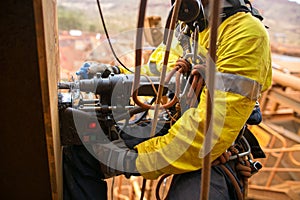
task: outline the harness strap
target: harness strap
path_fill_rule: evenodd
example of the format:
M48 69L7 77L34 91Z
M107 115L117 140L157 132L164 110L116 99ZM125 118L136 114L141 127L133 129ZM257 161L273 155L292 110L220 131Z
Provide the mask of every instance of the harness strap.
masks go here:
M246 6L242 6L238 8L229 7L223 8L223 10L221 14L222 19L222 23L224 21L231 16L239 12L250 12L250 11Z
M225 6L224 7L223 13L221 13L225 16L222 19L223 22L225 19L238 12L249 12L255 17L261 20L261 21L264 19L258 10L252 6L251 2L248 0L226 0L224 3ZM232 6L228 6L229 3Z

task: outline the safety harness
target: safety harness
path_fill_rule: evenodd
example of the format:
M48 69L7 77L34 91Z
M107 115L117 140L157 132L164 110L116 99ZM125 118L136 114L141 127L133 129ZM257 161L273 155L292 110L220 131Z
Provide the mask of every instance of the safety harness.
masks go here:
M251 174L255 173L262 167L259 162L253 162L251 158L265 158L265 154L260 147L258 142L255 137L248 128L247 127L247 123L240 132L235 142L228 150L233 155L229 158L238 166L251 167ZM216 73L216 84L215 89L226 92L235 93L246 97L252 100L258 100L261 90L261 85L256 81L239 75L217 72ZM191 52L191 45L190 43L191 31L195 31L195 25L200 26L200 31L204 30L208 24L204 15L204 11L202 11L197 18L198 24L191 22L187 23L183 22L176 29L177 33L176 34L181 46L185 52ZM239 12L250 12L255 17L256 17L262 21L263 17L259 13L257 9L253 8L249 0L226 0L221 14L220 14L222 22L231 16ZM237 176L232 172L230 167L223 164L221 166L223 170L228 176L235 189L237 197L240 200L245 198L247 187L247 176L244 176L242 171L241 173L236 166ZM191 65L184 59L180 59L180 68L183 65ZM251 116L256 115L259 110L259 106L257 104ZM150 69L154 73L156 68L156 63L151 63ZM198 69L198 73L205 79L205 72ZM260 118L256 121L251 121L251 125L260 123ZM167 177L163 176L160 180L159 183ZM158 193L156 198L160 199ZM194 64L194 69L198 65ZM187 26L181 25L186 24ZM239 175L240 172L241 178Z

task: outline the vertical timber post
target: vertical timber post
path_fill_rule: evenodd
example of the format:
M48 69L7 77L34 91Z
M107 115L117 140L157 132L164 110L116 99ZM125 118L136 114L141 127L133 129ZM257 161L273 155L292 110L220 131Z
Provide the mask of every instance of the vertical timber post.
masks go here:
M57 101L58 103L57 94L57 85L59 77L59 70L58 31L56 5L56 0L34 0L34 8L37 46L39 62L40 76L42 100L43 105L44 121L46 140L48 159L49 171L52 194L52 199L62 199L62 168L61 147L60 143L58 110Z
M0 24L1 28L0 41L0 60L1 66L0 81L1 99L0 97L1 113L1 122L0 131L1 135L0 146L1 165L0 170L0 199L5 199L58 200L62 199L62 179L60 143L57 106L58 53L58 47L56 7L56 0L27 0L25 1L1 1L0 10Z

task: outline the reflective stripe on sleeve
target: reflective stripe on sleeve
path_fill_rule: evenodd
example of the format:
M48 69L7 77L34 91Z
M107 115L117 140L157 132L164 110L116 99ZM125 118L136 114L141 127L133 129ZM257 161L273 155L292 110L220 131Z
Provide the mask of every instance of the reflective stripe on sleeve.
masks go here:
M216 75L216 82L215 89L226 92L230 92L234 93L239 94L248 98L251 100L256 100L259 98L261 91L262 86L256 81L246 77L238 75L226 73L217 72Z

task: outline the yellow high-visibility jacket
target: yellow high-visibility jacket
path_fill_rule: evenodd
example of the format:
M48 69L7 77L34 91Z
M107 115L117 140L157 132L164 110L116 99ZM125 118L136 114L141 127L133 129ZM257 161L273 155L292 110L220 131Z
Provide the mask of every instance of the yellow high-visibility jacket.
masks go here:
M164 174L177 174L197 170L202 168L202 160L204 156L208 151L203 149L204 135L204 130L206 106L205 100L208 88L204 88L200 98L200 102L197 107L188 109L175 124L171 127L166 135L152 138L135 146L135 148L138 152L138 156L136 162L137 169L143 177L150 179L155 179ZM216 68L218 72L231 75L232 74L252 80L260 85L260 91L265 91L271 84L272 68L268 34L263 24L249 13L238 13L223 21L218 29L217 52L217 57ZM215 89L214 114L214 121L209 125L214 127L213 144L211 151L211 159L214 160L224 152L232 145L241 129L252 112L256 100L230 90ZM206 29L199 34L199 46L209 49L209 29ZM172 47L176 49L172 51L171 60L171 66L180 57L182 50L179 45L173 44ZM158 48L151 58L151 62L156 62L157 66L161 66L162 54L162 49ZM242 85L238 86L233 81L232 86L243 90L249 90Z
M166 47L164 44L160 44L151 54L149 60L147 64L142 65L141 69L141 73L142 75L155 76L159 76L162 69L164 57ZM183 55L183 51L180 45L177 40L172 40L172 43L170 51L169 58L167 66L167 72L169 72L174 66L175 68L176 61ZM126 74L131 73L120 66L118 66L121 74ZM134 69L129 68L134 71L136 69Z

